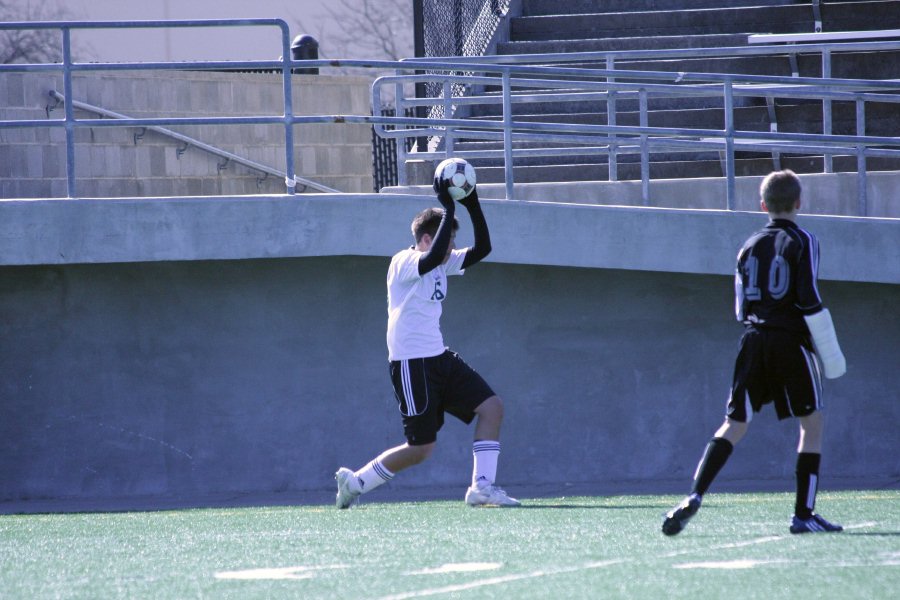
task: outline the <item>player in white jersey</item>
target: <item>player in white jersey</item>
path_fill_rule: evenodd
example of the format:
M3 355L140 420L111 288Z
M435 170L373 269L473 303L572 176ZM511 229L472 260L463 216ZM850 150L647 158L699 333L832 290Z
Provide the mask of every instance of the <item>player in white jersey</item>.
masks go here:
M429 208L416 215L411 225L416 244L394 255L387 274L388 304L387 340L391 376L407 442L386 450L357 471L342 467L335 474L337 484L336 507L349 508L363 494L392 479L396 473L424 461L432 454L446 412L468 424L475 420L473 451L474 463L471 485L466 491L465 502L472 506L488 505L515 506L521 504L495 485L500 446L499 436L504 404L479 374L445 346L440 328L441 304L447 298L449 276L462 275L467 268L483 259L491 250L489 231L475 190L459 202L469 211L474 231L474 246L460 250L455 248L455 233L459 226L455 216L455 203L443 187L436 183L437 197L444 208Z

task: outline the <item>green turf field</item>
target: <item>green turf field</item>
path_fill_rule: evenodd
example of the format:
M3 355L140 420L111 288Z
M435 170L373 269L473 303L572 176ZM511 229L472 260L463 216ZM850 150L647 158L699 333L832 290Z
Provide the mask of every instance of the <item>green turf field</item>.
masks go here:
M386 503L368 502L345 512L328 506L209 509L153 512L22 515L0 516L0 596L4 598L431 598L765 598L858 598L875 599L900 597L900 491L821 492L817 507L828 518L846 526L842 534L791 535L786 531L793 503L793 494L712 494L683 534L669 539L660 533L661 515L680 497L664 496L569 497L527 500L520 509L468 508L461 502Z

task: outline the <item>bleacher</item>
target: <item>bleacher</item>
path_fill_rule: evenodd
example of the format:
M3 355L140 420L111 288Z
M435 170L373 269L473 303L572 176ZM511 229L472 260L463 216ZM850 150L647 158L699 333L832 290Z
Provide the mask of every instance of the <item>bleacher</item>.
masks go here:
M508 41L496 44L496 57L530 55L532 64L555 64L541 57L601 52L617 52L616 69L676 72L815 77L824 75L821 53L799 51L788 36L783 38L785 53L776 56L743 54L704 56L697 49L750 47L754 35L773 34L802 36L818 32L842 32L840 40L822 40L834 45L828 56L830 77L873 80L900 79L900 49L881 51L843 51L854 41L871 39L871 34L854 38L853 32L872 32L900 28L900 0L827 1L759 0L561 0L554 2L522 0L521 14L508 16ZM826 109L821 101L779 98L774 100L741 98L734 108L734 126L741 131L858 134L856 110L852 102L834 102ZM620 154L611 175L609 155L601 153L581 154L574 150L566 154L516 158L515 182L636 180L641 178L639 154ZM721 98L650 98L647 119L650 127L723 129L724 115ZM612 124L605 103L588 100L581 102L542 102L514 104L515 120L551 123ZM658 151L650 155L650 177L654 179L721 177L724 169L721 154L713 151ZM776 156L766 152L738 152L735 157L735 176L763 175L775 166L791 168L800 173L824 172L826 159L822 155L796 154ZM893 137L900 135L900 113L894 104L867 103L865 135ZM479 176L483 182L503 182L503 157L479 158ZM637 100L618 100L614 121L615 125L640 125ZM500 140L457 139L454 152L497 150L503 148ZM831 157L828 171L853 173L857 168L857 157L850 155ZM871 171L900 171L900 159L869 157L866 167ZM473 106L471 116L487 119L500 119L501 104ZM564 65L603 68L606 63L583 61ZM668 50L668 55L661 58L635 56L658 50ZM515 148L539 148L543 143L533 141L518 143ZM830 125L823 125L823 111L830 110ZM890 39L890 32L878 36Z

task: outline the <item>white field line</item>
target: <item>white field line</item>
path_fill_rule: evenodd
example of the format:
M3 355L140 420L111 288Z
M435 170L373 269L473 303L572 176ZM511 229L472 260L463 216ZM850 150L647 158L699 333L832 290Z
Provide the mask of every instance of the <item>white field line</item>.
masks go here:
M737 548L765 543L786 539L788 537L779 535L780 536L769 536L746 541L718 545L706 548L695 548L672 552L661 555L661 558L671 558L699 552L706 552L710 550L720 550Z
M874 521L868 521L870 522L865 522L857 524L844 526L844 530L860 529L875 526L879 524Z
M314 577L317 571L348 568L346 565L327 565L325 566L303 566L268 568L260 568L232 571L217 572L214 576L216 579L237 580L293 580L308 579Z
M610 560L593 562L578 566L549 570L539 570L533 572L490 578L463 584L451 585L438 588L426 589L386 596L377 600L401 600L463 591L520 580L557 575L591 569L601 568L625 562L623 559Z
M793 534L768 536L740 542L724 544L707 548L702 548L688 549L667 553L660 556L660 558L672 558L712 550L723 550L743 547L776 541L789 539L793 537ZM844 526L844 530L861 529L871 527L879 523L872 521L862 523ZM679 565L672 565L676 568L686 568ZM745 567L732 567L735 568L747 568Z
M784 560L757 560L742 559L738 560L714 562L713 561L689 563L683 563L672 566L677 569L722 569L726 570L745 569L750 569L758 566L776 564L783 564L793 562Z
M484 571L489 570L495 570L502 567L502 563L489 563L478 562L474 563L450 563L434 568L427 568L407 573L407 575L423 575L468 572Z

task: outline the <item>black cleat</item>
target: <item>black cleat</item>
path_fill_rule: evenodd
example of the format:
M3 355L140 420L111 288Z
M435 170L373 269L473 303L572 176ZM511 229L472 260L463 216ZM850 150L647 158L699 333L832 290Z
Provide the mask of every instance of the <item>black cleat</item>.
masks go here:
M824 532L839 532L844 530L841 525L830 523L818 514L813 514L809 519L802 519L795 516L792 517L792 522L790 526L790 533L794 534Z
M681 532L691 518L696 515L701 505L701 496L696 494L692 494L685 498L677 505L672 510L668 512L662 526L662 532L668 536L673 536Z

